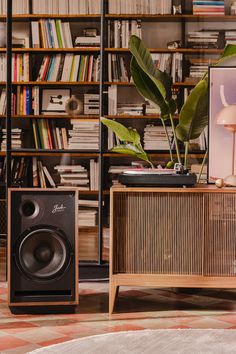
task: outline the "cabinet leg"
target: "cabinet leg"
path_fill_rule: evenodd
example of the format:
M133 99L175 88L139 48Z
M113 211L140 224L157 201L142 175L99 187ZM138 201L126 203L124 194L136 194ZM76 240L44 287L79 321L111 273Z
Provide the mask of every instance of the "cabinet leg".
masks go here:
M113 312L116 298L117 298L119 290L119 286L115 285L111 283L109 289L109 314L110 316Z

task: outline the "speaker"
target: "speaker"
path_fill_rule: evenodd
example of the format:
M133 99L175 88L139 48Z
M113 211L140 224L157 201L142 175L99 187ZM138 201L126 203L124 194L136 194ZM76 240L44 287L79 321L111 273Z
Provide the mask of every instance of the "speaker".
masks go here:
M72 189L21 189L11 188L8 193L8 292L9 305L11 308L18 307L34 306L76 305L78 302L78 227L77 223L78 213L78 194L76 190Z

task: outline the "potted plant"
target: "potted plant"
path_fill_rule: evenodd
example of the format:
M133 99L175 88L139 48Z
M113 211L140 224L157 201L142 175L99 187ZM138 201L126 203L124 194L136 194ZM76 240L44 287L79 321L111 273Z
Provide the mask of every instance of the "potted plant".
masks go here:
M129 47L132 57L130 67L132 77L135 85L139 93L157 107L159 107L160 115L160 119L166 133L166 138L169 143L170 160L166 167L171 169L176 161L187 169L187 160L189 145L190 141L199 137L207 125L208 121L208 71L190 93L180 112L179 123L175 128L173 117L177 107L176 102L172 96L172 78L165 72L160 71L154 64L151 56L143 41L139 37L132 35L129 42ZM114 132L123 143L112 148L112 152L134 156L147 162L154 169L154 165L149 156L142 147L140 135L135 129L127 128L122 124L110 119L101 118L101 122ZM236 53L236 45L227 45L224 50L221 56L215 65L235 65ZM170 121L175 144L177 160L175 160L170 141L167 132L166 125L166 121ZM183 143L185 148L184 161L182 161L179 146L179 142ZM203 162L206 161L207 151Z

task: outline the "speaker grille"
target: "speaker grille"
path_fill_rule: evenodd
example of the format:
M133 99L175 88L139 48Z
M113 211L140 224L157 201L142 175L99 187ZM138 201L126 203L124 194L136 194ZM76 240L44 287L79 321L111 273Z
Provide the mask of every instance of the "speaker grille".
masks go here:
M204 251L205 249L204 266L204 275L221 276L236 276L236 198L236 194L224 193L219 193L217 194L213 194L205 195L205 238Z
M203 225L203 195L194 195L195 203L192 202L193 195L189 194L182 198L180 194L157 193L115 193L114 210L114 248L115 252L114 261L114 273L120 273L124 272L133 273L170 274L201 274L202 268L202 246L203 230L199 230L199 225Z

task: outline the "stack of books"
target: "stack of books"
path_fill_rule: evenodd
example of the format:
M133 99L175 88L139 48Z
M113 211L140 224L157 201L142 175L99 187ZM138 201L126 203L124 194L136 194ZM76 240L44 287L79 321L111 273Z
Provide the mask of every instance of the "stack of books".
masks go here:
M58 54L50 56L46 55L43 59L37 75L37 81L62 82L73 82L80 81L85 82L99 81L100 71L100 57L92 55L83 55L73 54L67 53L69 54Z
M99 148L99 123L97 122L86 122L78 120L71 120L71 123L73 127L72 129L68 131L69 136L68 145L68 149L75 150L73 149L82 150L98 150Z
M100 100L99 95L99 94L86 93L85 95L84 93L84 114L87 115L99 115Z
M101 0L39 0L33 0L32 2L33 14L61 14L65 15L69 14L71 15L86 14L100 14L101 10L100 6Z
M109 19L108 24L108 47L113 48L128 48L129 44L129 39L131 35L137 35L138 37L142 38L142 25L141 20L121 20L123 21L118 20L110 21Z
M13 1L12 2L12 13L15 14L28 14L29 12L29 0L15 0ZM7 2L6 0L0 0L0 15L4 15L6 14L6 10Z
M78 216L78 224L81 228L81 226L86 227L93 227L97 225L97 214L98 214L97 210L89 209L85 209L80 207L79 209Z
M172 0L141 0L143 1L137 0L109 0L109 9L108 9L110 14L171 14L172 10Z
M70 22L63 22L59 19L56 20L52 19L42 19L38 21L31 21L32 45L33 48L73 48L72 36L71 35Z
M54 149L59 150L64 149L68 149L68 142L67 131L65 127L60 128L55 126L55 121L53 120L41 119L33 119L32 121L32 125L34 140L35 148L38 149L47 149L51 150Z
M97 35L93 36L80 36L76 37L75 42L75 47L100 47L101 39L100 35Z
M22 146L22 129L20 128L12 128L11 133L11 148L14 149L20 149ZM4 151L6 150L6 143L7 145L6 136L6 128L2 129L2 139L1 150Z
M211 59L197 58L191 58L190 61L190 65L189 80L186 77L186 81L191 81L191 82L196 80L197 81L202 78L203 75L208 71L208 67L216 63L216 60Z
M144 150L167 150L169 149L169 145L165 132L164 127L160 126L156 126L152 124L149 124L145 127L144 132ZM172 131L171 127L167 127L167 131L169 139L172 145Z
M225 44L227 45L231 44L232 45L236 45L236 30L229 30L225 32Z
M108 81L111 82L129 82L130 79L128 74L126 62L125 64L125 58L122 56L115 54L108 54Z
M103 244L102 257L104 261L109 261L109 257L110 243L110 229L108 228L103 228Z
M67 187L71 186L78 187L79 190L89 190L89 182L88 173L87 169L83 166L79 165L58 165L53 168L58 172L60 179L60 184L56 187Z
M225 14L225 1L213 0L193 0L193 15L199 15L218 16L224 16Z
M204 165L203 168L202 168L201 164L192 164L191 167L191 173L195 173L197 176L198 183L207 183L207 165ZM201 169L202 169L201 177L200 177L200 173ZM199 181L199 176L200 178L200 179Z
M219 31L213 30L201 30L199 31L192 31L188 32L188 37L187 41L188 43L188 47L198 49L218 48Z

